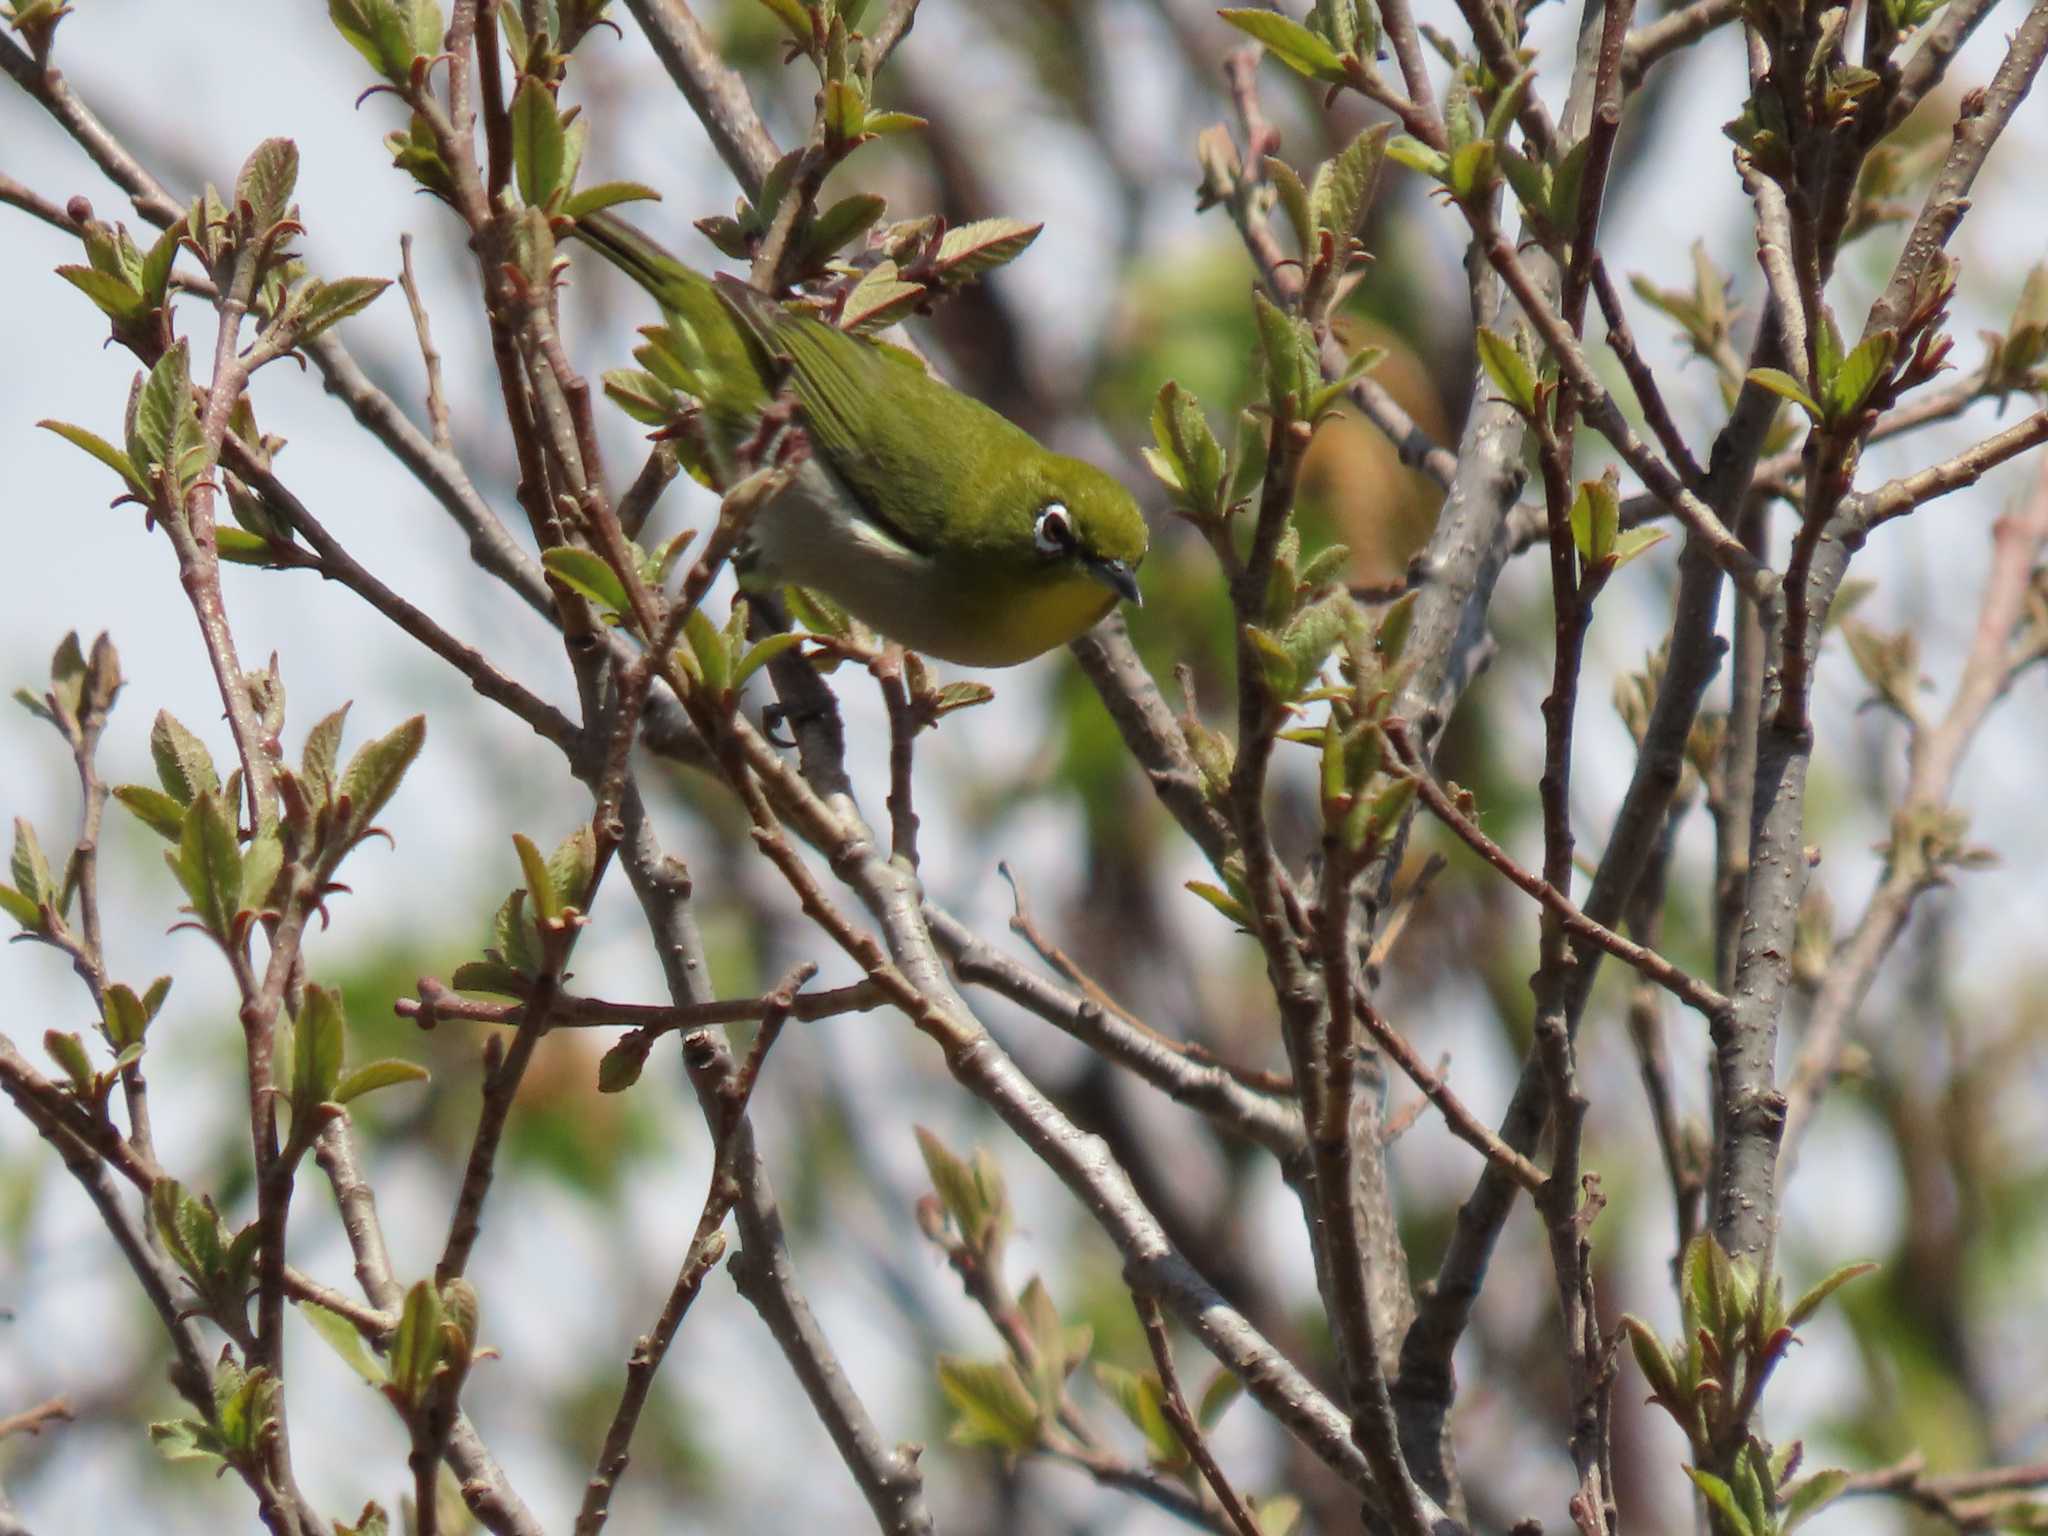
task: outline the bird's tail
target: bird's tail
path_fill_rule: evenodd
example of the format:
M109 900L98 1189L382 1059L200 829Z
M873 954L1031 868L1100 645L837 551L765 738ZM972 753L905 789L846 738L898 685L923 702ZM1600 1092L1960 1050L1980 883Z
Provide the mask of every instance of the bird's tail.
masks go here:
M572 233L668 308L686 313L696 307L691 301L710 292L710 280L687 266L655 241L631 225L606 212L588 214L576 220Z

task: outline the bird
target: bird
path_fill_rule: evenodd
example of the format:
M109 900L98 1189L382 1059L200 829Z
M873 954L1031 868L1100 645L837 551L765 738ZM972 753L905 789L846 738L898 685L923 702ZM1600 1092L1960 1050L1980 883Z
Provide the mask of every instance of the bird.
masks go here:
M838 328L728 277L710 277L687 266L628 223L605 213L578 218L572 233L657 300L691 360L705 443L723 488L742 470L740 456L780 400L790 400L810 451L790 482L755 514L737 570L743 589L767 592L788 584L818 592L882 635L914 651L973 668L1013 667L1066 643L1104 618L1120 600L1142 603L1136 574L1148 545L1145 519L1127 488L1100 467L1049 450L998 412L931 376L909 352Z

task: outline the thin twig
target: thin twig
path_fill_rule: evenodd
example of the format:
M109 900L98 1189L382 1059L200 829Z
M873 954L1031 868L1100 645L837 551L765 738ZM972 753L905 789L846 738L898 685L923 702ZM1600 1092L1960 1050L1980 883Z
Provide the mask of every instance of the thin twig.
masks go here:
M1586 915L1564 892L1516 862L1459 809L1417 759L1404 722L1390 718L1384 728L1397 760L1416 784L1419 798L1435 816L1516 886L1556 914L1571 935L1621 960L1709 1019L1725 1014L1732 1001L1655 952L1630 940Z
M1162 1384L1162 1408L1174 1432L1201 1473L1239 1536L1261 1536L1262 1528L1255 1515L1228 1480L1187 1403L1177 1374L1164 1317L1156 1299L1140 1296L1133 1298Z
M453 454L453 443L447 405L443 390L442 359L432 340L429 318L419 291L412 264L412 236L409 232L401 235L401 284L413 319L426 376L426 404L433 445L442 453Z

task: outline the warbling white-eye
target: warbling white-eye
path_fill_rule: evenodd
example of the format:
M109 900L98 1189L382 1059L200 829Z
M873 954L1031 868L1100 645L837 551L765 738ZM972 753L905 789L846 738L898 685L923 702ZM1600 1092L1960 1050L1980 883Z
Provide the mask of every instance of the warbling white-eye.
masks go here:
M754 438L779 393L792 397L811 452L791 484L756 513L740 568L741 584L760 591L788 584L816 590L881 633L915 650L974 667L1018 664L1071 639L1105 616L1120 597L1140 601L1135 571L1148 546L1143 518L1125 487L1091 464L1054 453L991 409L931 377L910 355L785 307L728 277L714 280L689 268L620 220L598 214L579 220L575 233L659 301L701 415L704 443L720 480L730 485L739 448Z

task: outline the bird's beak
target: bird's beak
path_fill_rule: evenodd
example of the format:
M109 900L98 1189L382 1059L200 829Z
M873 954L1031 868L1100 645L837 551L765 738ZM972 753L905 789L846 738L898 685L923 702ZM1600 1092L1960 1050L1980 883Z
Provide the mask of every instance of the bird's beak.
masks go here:
M1122 598L1137 606L1142 606L1142 600L1135 572L1129 563L1119 559L1091 558L1086 562L1090 574L1116 592Z

